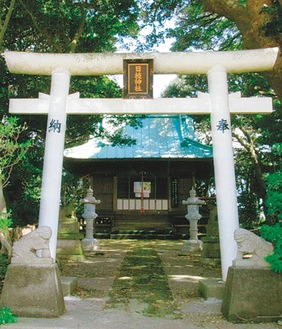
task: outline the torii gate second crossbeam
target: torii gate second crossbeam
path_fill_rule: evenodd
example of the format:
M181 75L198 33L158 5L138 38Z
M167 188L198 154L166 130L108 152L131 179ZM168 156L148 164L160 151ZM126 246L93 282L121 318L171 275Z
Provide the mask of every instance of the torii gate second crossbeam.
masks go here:
M55 261L56 253L63 156L67 114L99 114L103 113L122 114L157 113L161 114L174 113L195 113L199 114L210 113L211 120L215 175L222 269L222 279L226 280L228 268L236 256L237 247L233 235L239 225L231 130L230 113L267 113L272 111L272 100L267 98L241 98L239 93L228 95L227 73L257 72L272 70L278 54L278 48L267 48L267 49L220 52L143 53L119 54L115 53L67 54L55 54L20 52L5 52L4 56L10 72L22 74L47 75L52 76L50 97L42 94L39 99L10 99L10 112L23 114L48 113L42 185L39 219L39 226L50 226L53 234L50 243L51 254ZM156 74L208 74L209 94L199 94L197 99L154 99L150 100L86 99L79 99L79 94L69 95L70 75L100 75L123 74L123 59L143 59L154 59L154 70Z

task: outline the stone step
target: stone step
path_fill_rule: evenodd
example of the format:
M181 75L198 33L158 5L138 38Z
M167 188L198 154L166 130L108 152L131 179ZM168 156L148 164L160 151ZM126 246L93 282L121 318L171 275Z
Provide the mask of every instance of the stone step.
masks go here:
M199 281L199 291L200 295L204 297L207 300L211 298L215 299L222 300L224 295L225 282L218 278L206 278L208 279L203 279Z
M73 294L77 287L77 278L75 277L61 277L61 282L62 286L63 294L64 297L73 295Z
M116 226L112 228L111 233L115 233L121 231L130 231L135 233L142 232L168 232L172 231L172 227L168 226L148 226L144 225L144 226L139 225L141 226L131 225L133 226L127 225L123 225L121 226Z
M144 221L117 221L119 222L115 222L115 225L111 228L114 229L120 228L139 229L143 229L141 228L148 229L152 228L157 229L163 229L172 226L167 222L162 222Z
M111 233L110 236L111 239L173 239L176 237L170 231L164 232L166 231L157 232L159 231L149 230L140 230L132 231L123 230L125 231L120 231Z

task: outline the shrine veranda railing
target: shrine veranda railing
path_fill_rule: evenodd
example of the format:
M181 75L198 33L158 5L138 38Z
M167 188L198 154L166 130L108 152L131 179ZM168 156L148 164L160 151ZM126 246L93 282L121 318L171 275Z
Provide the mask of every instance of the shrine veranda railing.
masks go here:
M140 210L149 211L147 210L154 211L167 211L168 209L168 200L166 199L143 199L145 200L137 199L117 199L117 210L123 210L127 211L134 210Z

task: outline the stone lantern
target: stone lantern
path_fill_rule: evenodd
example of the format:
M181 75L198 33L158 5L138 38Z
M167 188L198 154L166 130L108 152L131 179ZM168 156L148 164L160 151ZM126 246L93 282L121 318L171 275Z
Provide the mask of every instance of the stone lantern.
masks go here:
M86 221L86 235L84 239L82 241L82 248L84 252L91 252L95 251L99 249L99 244L98 240L93 237L94 231L94 221L98 216L96 212L96 204L100 204L101 201L96 199L93 195L93 191L90 187L87 191L87 194L85 198L80 200L81 203L84 204L84 211L82 215L82 216Z
M182 203L183 205L187 205L187 213L185 217L190 223L190 239L186 241L185 242L183 248L184 251L193 251L202 250L203 246L203 245L202 241L198 239L198 220L200 220L202 216L200 215L199 210L200 205L203 205L205 202L196 197L196 192L193 186L190 192L190 197L186 199L188 200L183 200Z

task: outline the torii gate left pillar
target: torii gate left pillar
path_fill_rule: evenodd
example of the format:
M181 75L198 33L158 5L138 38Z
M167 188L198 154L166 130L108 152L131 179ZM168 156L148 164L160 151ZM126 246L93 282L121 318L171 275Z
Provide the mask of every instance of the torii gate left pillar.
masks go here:
M49 109L47 123L45 148L44 157L43 171L41 195L39 215L39 227L44 226L50 226L52 230L52 236L50 240L50 249L52 258L55 260L56 254L58 227L58 218L60 203L61 183L62 179L63 157L67 117L66 110L67 98L69 94L70 76L69 72L62 68L57 68L52 74Z
M51 255L55 260L57 237L64 141L66 126L66 113L79 114L145 114L152 113L165 114L174 113L211 114L212 131L218 215L221 251L222 277L226 279L228 269L236 255L236 244L233 238L233 233L239 227L231 131L230 113L266 113L272 110L271 99L262 98L242 99L237 95L228 95L227 72L235 73L244 72L255 72L271 70L275 63L278 52L278 48L228 52L194 53L123 54L45 54L10 52L5 52L5 57L8 67L12 73L17 73L42 75L52 75L51 95L38 100L10 100L10 113L48 113L47 129L40 211L39 226L50 226L53 233L50 243ZM199 95L199 99L173 99L137 100L75 99L76 95L68 96L69 84L71 75L90 75L123 74L123 59L151 58L155 59L155 74L208 74L209 95L205 96Z

